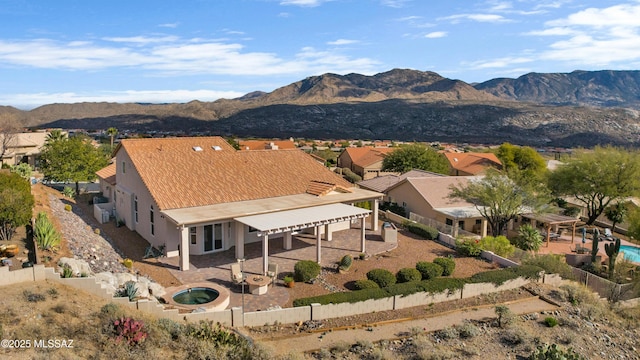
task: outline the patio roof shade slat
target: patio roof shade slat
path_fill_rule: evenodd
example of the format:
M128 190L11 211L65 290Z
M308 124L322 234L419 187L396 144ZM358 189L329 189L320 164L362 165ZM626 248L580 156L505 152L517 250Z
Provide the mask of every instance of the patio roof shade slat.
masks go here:
M332 204L291 210L281 211L270 213L233 218L237 221L258 230L258 236L261 236L289 231L294 231L315 226L320 226L328 224L362 218L368 216L371 211L364 209L344 204Z

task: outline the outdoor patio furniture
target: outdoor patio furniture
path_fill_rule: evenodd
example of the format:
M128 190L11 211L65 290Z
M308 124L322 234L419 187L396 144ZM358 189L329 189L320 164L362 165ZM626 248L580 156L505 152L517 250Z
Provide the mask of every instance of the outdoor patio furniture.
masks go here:
M611 229L607 228L605 228L602 236L601 234L599 238L601 240L614 241L614 238Z
M235 285L241 285L242 287L243 281L243 276L239 262L231 265L230 274L231 278L231 282Z
M277 278L278 274L278 264L276 263L269 263L268 266L267 275L271 280L271 284L274 284Z

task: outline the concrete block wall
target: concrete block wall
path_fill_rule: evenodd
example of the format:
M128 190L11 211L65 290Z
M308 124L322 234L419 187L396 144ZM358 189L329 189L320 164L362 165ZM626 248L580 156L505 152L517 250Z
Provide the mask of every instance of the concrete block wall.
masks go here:
M387 297L389 298L377 299L372 299L356 303L346 303L322 305L318 307L313 307L312 312L312 320L319 320L339 317L343 317L366 313L385 311L394 309L394 297Z
M481 258L498 264L503 267L512 267L520 265L518 263L503 257L497 255L492 252L488 251L482 251L481 254Z
M498 287L493 284L489 283L465 284L462 291L462 298L468 298L484 294L503 291L509 290L513 289L518 288L530 282L530 280L522 278L519 278L507 281Z
M229 326L234 325L232 319L232 310L222 310L224 311L207 312L195 313L181 314L185 321L196 323L202 320L209 321L218 322L224 325ZM164 315L160 316L164 318Z
M252 312L246 312L244 315L244 322L245 326L260 326L268 324L272 324L276 322L284 324L301 322L311 320L311 306L303 306L305 307L285 308L276 310Z
M442 302L453 300L457 300L462 298L462 290L455 290L455 291L436 294L423 293L418 293L405 296L395 295L395 305L394 309L402 309L410 307L426 305L433 303L437 303Z

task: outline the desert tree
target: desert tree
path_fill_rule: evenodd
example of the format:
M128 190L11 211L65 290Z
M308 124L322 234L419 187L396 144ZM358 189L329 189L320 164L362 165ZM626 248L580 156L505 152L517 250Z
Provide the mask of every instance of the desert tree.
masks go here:
M29 182L16 173L4 172L0 172L0 240L10 240L18 227L26 225L31 218L34 201Z
M597 147L592 151L583 151L578 153L568 162L550 173L548 181L549 187L555 196L570 196L583 204L587 211L587 224L591 225L605 210L610 204L615 203L627 197L637 195L640 191L640 158L637 152L625 150L608 146L609 147Z
M418 143L414 143L408 145L402 146L385 156L383 160L382 170L403 173L415 169L419 169L444 174L449 174L449 163L445 156L433 149Z
M611 205L605 209L604 213L607 219L612 222L612 227L611 232L615 232L616 225L622 223L625 219L627 212L627 207L625 203L619 201L612 205Z
M509 222L524 212L530 212L539 208L546 200L534 193L530 187L524 187L517 184L514 180L503 174L493 171L488 171L486 175L479 179L472 180L465 184L453 185L450 189L451 191L449 197L464 200L474 205L481 215L486 219L490 226L492 234L494 237L502 234Z
M52 142L45 146L41 156L42 166L42 170L45 180L61 182L74 182L76 186L76 194L79 194L79 182L86 181L93 181L96 177L96 172L106 166L108 162L108 157L91 143L89 138L82 136L74 136L74 137Z

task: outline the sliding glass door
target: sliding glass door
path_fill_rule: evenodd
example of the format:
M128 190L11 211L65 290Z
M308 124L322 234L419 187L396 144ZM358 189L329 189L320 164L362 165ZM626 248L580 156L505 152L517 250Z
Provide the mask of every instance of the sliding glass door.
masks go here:
M211 225L204 225L204 252L209 252L217 250L222 250L223 246L223 238L222 223Z

